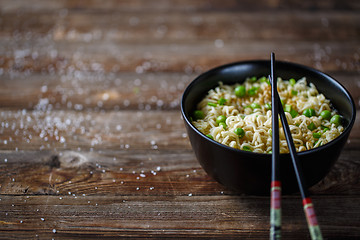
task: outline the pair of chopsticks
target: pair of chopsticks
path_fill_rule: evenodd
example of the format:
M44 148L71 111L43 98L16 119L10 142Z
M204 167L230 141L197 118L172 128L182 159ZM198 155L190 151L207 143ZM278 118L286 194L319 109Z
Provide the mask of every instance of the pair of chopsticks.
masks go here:
M280 172L279 149L279 121L278 114L280 117L284 131L295 172L302 199L303 206L307 221L310 234L312 240L318 240L323 239L311 199L307 190L299 161L287 121L277 90L277 80L275 76L275 54L271 52L271 75L269 79L271 83L272 101L272 163L271 186L270 232L270 239L280 239L281 235L281 189Z

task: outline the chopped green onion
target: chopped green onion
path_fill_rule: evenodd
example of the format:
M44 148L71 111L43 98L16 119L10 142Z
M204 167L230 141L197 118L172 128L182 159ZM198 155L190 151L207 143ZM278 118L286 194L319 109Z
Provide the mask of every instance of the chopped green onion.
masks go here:
M321 137L321 133L317 132L315 133L313 133L313 137L317 139L319 139Z
M312 130L316 129L316 127L314 123L312 121L307 127L309 130L314 131Z
M316 113L314 109L310 108L307 108L309 109L305 109L303 112L303 116L304 114L307 118L308 117L316 116Z
M208 106L216 107L217 105L217 104L212 102L208 102Z
M247 151L252 151L252 149L248 146L243 146L242 150Z
M214 139L212 135L211 134L207 134L206 136L211 139Z
M291 90L291 94L294 96L296 96L298 93L299 92L295 90Z
M292 106L287 104L285 104L284 111L286 112L290 112L292 110Z
M324 133L329 130L330 130L328 127L321 125L322 130L323 128L323 133Z
M271 110L272 107L270 103L266 103L265 105L265 109L270 110Z
M260 78L259 81L262 82L267 82L267 78L264 76Z
M298 114L298 112L296 110L292 109L290 111L290 116L291 114L292 118L295 118Z
M250 96L254 96L259 88L260 87L254 87L250 88L247 92L248 95Z
M221 97L218 101L219 105L223 105L228 101L226 99L222 98Z
M206 116L204 114L203 111L199 110L195 110L193 116L195 120L202 119Z

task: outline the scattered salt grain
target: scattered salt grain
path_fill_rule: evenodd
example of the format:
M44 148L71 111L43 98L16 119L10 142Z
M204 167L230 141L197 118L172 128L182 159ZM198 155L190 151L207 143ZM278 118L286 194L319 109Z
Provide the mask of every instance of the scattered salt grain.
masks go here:
M56 229L53 229L52 232L55 233L57 232Z
M220 48L224 47L224 41L221 39L216 39L214 42L214 44L216 48Z

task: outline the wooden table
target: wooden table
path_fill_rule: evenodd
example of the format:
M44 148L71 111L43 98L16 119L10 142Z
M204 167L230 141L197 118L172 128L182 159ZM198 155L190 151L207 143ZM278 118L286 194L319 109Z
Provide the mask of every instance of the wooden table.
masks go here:
M349 90L354 98L359 116L360 82L360 6L358 0L302 1L249 1L212 0L208 1L142 1L138 0L114 1L96 1L0 0L0 239L103 239L140 238L267 239L269 235L269 197L242 195L228 190L207 176L198 163L191 148L180 113L180 100L185 87L199 74L213 67L235 61L258 59L269 59L271 50L275 52L278 60L292 61L319 69L333 76ZM317 215L325 239L360 239L360 123L358 117L346 146L335 166L325 179L311 189ZM283 239L310 239L298 193L283 197Z

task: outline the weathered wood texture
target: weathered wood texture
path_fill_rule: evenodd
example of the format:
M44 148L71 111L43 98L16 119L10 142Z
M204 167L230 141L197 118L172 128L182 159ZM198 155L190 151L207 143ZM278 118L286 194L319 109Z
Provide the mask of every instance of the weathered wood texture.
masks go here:
M227 189L210 178L197 162L190 145L180 113L180 100L185 87L200 73L218 65L241 60L268 59L271 51L275 52L279 60L291 61L317 68L333 76L348 89L355 101L358 116L360 112L360 3L356 0L304 1L293 0L289 1L236 1L230 0L218 1L164 0L156 1L126 0L90 1L0 0L0 239L108 239L181 238L196 239L269 239L269 198L243 195ZM360 239L360 121L358 117L344 150L328 176L310 189L325 239ZM310 239L298 193L283 198L283 239Z

